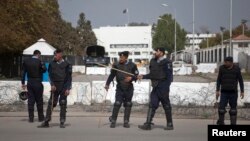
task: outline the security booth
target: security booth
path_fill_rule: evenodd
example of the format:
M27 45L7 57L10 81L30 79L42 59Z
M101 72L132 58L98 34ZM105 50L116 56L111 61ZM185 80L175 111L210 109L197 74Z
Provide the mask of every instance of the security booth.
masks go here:
M43 63L45 63L46 68L48 68L49 62L51 62L53 60L54 52L56 49L45 41L45 40L41 38L42 39L40 39L35 43L29 47L24 50L23 49L23 53L22 60L24 60L33 56L33 52L36 50L39 50L41 53L41 59ZM48 77L48 71L46 71L43 75L43 81L48 82L49 78Z

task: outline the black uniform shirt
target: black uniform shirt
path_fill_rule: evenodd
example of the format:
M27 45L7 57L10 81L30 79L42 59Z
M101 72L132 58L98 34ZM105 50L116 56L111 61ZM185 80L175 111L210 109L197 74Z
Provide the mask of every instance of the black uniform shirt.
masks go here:
M25 82L25 77L27 73L27 75L28 81L32 81L33 80L38 81L42 81L42 74L46 72L46 66L40 61L42 60L39 60L36 56L32 56L34 57L24 60L22 67L22 77L21 82L24 86Z

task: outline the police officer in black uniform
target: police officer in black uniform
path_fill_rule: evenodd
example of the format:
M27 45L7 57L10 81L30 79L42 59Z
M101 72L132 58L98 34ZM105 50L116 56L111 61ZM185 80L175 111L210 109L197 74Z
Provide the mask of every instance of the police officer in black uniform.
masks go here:
M39 50L35 50L32 57L25 60L24 60L23 64L22 75L21 84L22 82L22 87L25 91L26 87L25 82L25 78L27 73L28 84L27 82L28 98L28 106L29 122L34 122L34 107L35 103L36 103L38 115L38 119L40 122L44 120L43 105L43 92L44 88L42 83L43 73L46 72L46 68L44 64L40 59L41 53Z
M155 58L154 58L150 60L150 65L149 70L150 68L150 73L145 75L140 75L139 74L138 79L149 79L151 80L151 84L153 88L150 97L149 107L147 115L147 119L143 126L141 125L137 126L141 129L146 130L151 130L151 128L152 120L155 114L155 112L159 105L159 102L161 102L166 115L167 125L164 129L167 130L173 130L173 125L172 116L171 105L169 97L170 86L172 81L173 81L173 75L172 62L166 58L164 58L165 53L165 49L163 48L158 48L156 49L155 50Z
M62 50L58 49L57 49L54 54L54 60L49 64L49 68L48 69L51 87L51 94L50 98L48 102L48 106L47 108L45 121L38 127L49 127L49 122L51 119L52 109L55 108L59 99L60 111L60 128L65 128L66 115L67 101L67 97L69 94L71 88L72 80L72 68L71 64L62 58L63 54ZM53 100L53 106L52 103L52 98Z
M226 112L226 108L225 108L229 102L230 107L230 111L229 112L231 125L236 125L237 115L237 109L238 89L238 82L240 85L240 89L241 93L240 95L242 100L244 97L244 85L243 80L240 69L238 66L233 64L233 58L231 57L226 57L224 60L224 64L220 66L217 80L216 93L216 99L218 99L220 95L220 100L219 104L218 111L219 118L217 122L218 125L224 125L224 116Z
M128 61L128 57L129 53L128 51L124 51L124 52L119 53L120 59L119 57L119 62L113 65L113 68L117 69L130 73L134 74L134 76L112 69L110 74L106 82L106 84L105 89L108 90L111 82L111 80L112 82L115 76L116 78L117 83L116 88L116 92L115 101L112 113L112 115L109 119L111 123L110 128L115 128L116 124L116 122L120 107L121 107L122 103L125 108L124 115L124 125L122 125L126 128L130 128L129 121L131 110L132 104L132 100L134 88L132 82L132 81L136 81L137 75L138 75L138 71L137 66L133 63Z

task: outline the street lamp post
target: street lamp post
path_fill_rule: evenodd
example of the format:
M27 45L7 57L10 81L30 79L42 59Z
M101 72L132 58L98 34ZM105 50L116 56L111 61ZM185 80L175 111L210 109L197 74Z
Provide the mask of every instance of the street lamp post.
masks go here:
M174 50L175 48L174 57L175 55L174 60L175 62L176 60L176 56L177 58L176 53L177 55L176 42L176 38L177 40L176 33L176 9L174 8L173 7L174 11L174 22L175 20L174 27L174 31L175 29L174 34ZM169 5L167 4L162 4L162 6L166 7Z
M223 37L225 28L224 27L220 27L221 33L221 62L223 62L224 58L224 54L223 43L223 39L224 41Z
M232 0L230 0L230 40L229 38L230 44L229 49L230 53L229 54L230 56L233 55L232 52L233 48L232 50Z
M194 60L194 23L195 25L194 21L195 23L194 14L194 0L193 1L193 18L192 22L193 28L193 32L192 30L193 37L192 50L192 64L195 65Z
M206 32L207 36L207 49L209 46L209 42L208 37L209 39L208 35L209 37L209 31Z
M248 20L242 19L241 24L242 22L242 33L244 36L244 31L245 25L247 21Z

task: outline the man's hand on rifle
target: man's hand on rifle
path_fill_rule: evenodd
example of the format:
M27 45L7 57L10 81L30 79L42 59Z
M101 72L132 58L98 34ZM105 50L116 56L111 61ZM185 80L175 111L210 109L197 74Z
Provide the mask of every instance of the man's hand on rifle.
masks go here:
M138 75L137 78L139 80L143 79L143 75Z

